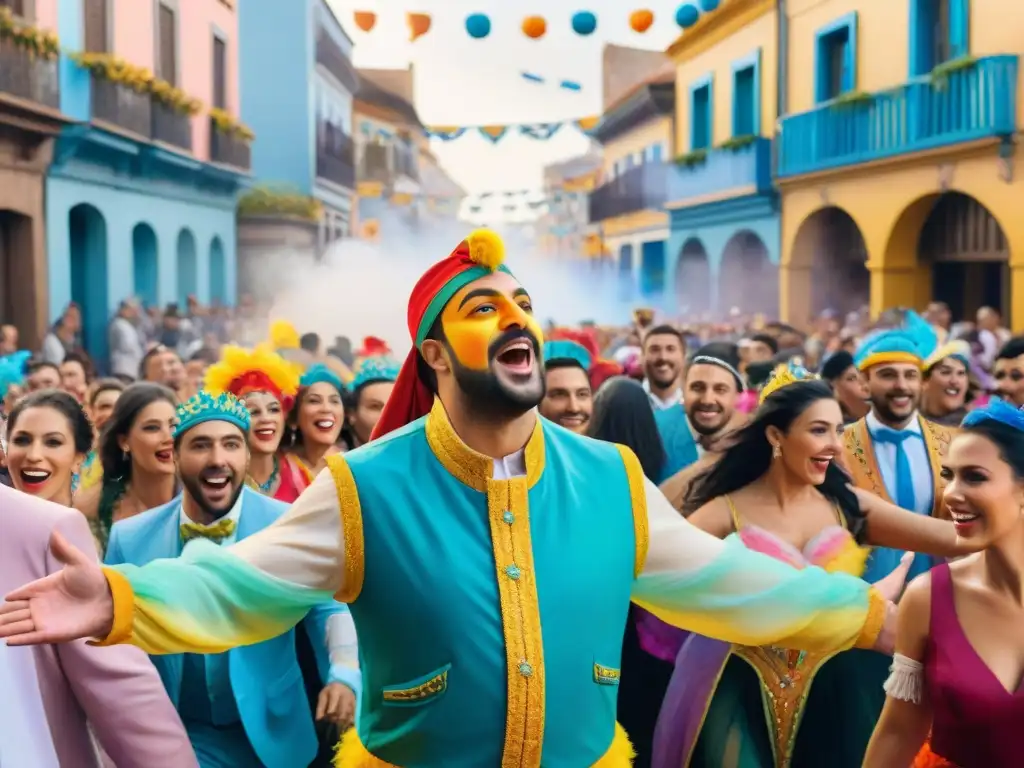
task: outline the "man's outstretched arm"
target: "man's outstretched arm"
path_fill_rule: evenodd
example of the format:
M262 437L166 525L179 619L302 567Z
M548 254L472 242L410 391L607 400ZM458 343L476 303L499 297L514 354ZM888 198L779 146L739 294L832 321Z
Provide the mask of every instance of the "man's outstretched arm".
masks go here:
M649 548L642 572L634 584L632 601L672 625L724 641L753 646L768 644L811 651L834 651L854 647L885 649L886 640L879 638L890 609L886 597L864 581L844 573L828 573L816 567L800 570L766 555L749 550L733 537L723 541L693 526L678 513L651 482L645 483L649 528Z

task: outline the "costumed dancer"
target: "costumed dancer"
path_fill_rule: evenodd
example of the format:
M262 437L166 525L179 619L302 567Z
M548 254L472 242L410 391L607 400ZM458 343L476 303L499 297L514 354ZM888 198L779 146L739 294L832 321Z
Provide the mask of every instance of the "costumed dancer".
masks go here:
M958 561L938 566L909 586L900 603L896 653L885 689L888 696L864 763L865 768L887 768L912 764L917 768L999 768L1022 765L1020 728L1024 720L1024 656L1020 628L1024 623L1020 597L1024 570L1024 412L998 399L967 415L942 464L947 483L944 494L959 536L982 550ZM931 743L913 760L931 728Z
M299 386L299 373L297 365L287 361L264 345L250 351L236 346L226 346L223 351L221 359L207 370L203 388L214 395L227 392L244 401L250 415L249 449L250 455L248 484L262 494L286 503L292 503L310 483L310 476L296 461L279 449L286 430L286 418L292 409Z
M345 388L339 376L327 366L317 363L308 368L299 380L299 387L294 406L288 415L287 424L290 430L290 441L285 445L289 458L296 463L307 480L307 484L311 483L316 474L326 467L326 458L341 451L339 440L345 421Z
M934 423L956 429L967 414L972 386L970 378L971 370L971 350L968 341L954 340L936 349L924 362L922 367L923 383L920 410L923 416Z
M578 434L586 434L593 411L593 393L590 382L589 374L594 355L579 342L563 338L549 340L544 343L543 353L545 384L545 393L538 410L542 416Z
M297 656L296 636L290 627L279 633L221 654L154 655L152 659L172 701L179 711L202 768L257 766L288 768L308 765L317 753L317 738ZM174 435L175 460L185 489L182 494L166 504L113 525L105 560L108 565L138 567L162 558L187 558L196 541L216 546L242 542L273 524L288 507L246 486L251 421L246 404L230 393L211 394L202 390L177 408L178 421ZM346 607L328 598L310 607L302 622L314 650L321 679L320 705L323 710L347 710L350 723L361 681L355 644L340 639L352 626ZM266 386L266 382L250 376L252 384Z
M386 343L373 337L367 337L355 365L356 373L349 387L350 393L347 409L347 438L350 448L355 448L368 442L372 433L391 394L401 366L392 356L391 350Z
M825 652L857 647L889 649L894 583L879 591L854 576L793 567L702 532L677 514L627 449L574 435L536 416L543 391L541 334L528 293L503 264L504 246L495 233L478 230L423 275L412 291L407 322L414 343L369 445L335 457L279 522L228 549L198 540L178 559L99 570L58 537L55 554L69 563L61 576L16 590L0 609L0 635L15 644L62 641L77 636L97 636L106 645L129 641L153 653L217 652L277 635L331 595L349 604L359 633L364 690L356 729L346 733L337 760L344 768L507 766L522 768L628 768L633 750L614 717L622 638L630 599L677 626L745 645L777 644Z
M937 346L934 328L913 311L906 311L902 327L875 332L863 340L854 357L858 369L865 376L872 406L871 412L845 430L844 463L856 486L918 514L944 517L940 466L954 431L923 418L918 410L921 395L922 367ZM898 567L903 551L876 547L869 559L865 579L875 582ZM908 577L913 578L931 568L934 561L926 555L917 555Z
M903 511L864 492L850 493L847 475L833 462L842 452L843 414L828 385L797 366L780 366L762 389L759 406L750 423L734 434L719 461L694 480L687 504L698 507L688 520L717 538L735 540L796 570L816 566L828 571L862 576L871 543L948 556L964 554L951 523ZM728 644L705 636L690 635L679 654L657 727L655 766L717 766L731 764L764 768L812 768L826 763L837 768L859 768L869 738L882 707L884 675L869 674L888 663L888 657L870 651L830 649L789 650L774 644ZM901 565L904 573L911 563L909 555Z

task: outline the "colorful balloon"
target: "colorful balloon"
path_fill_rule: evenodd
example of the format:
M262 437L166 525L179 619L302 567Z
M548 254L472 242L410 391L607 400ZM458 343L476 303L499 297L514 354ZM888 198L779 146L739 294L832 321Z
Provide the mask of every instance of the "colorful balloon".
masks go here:
M580 35L585 36L592 34L597 28L597 19L595 15L588 11L581 11L574 14L572 18L572 27L575 32Z
M407 23L410 35L410 42L414 41L429 31L431 27L431 16L423 13L415 13L409 12L406 16Z
M651 10L637 10L630 14L629 21L630 26L635 32L642 33L646 32L652 25L654 20L654 15Z
M479 13L475 13L468 16L465 23L467 32L473 39L482 39L487 37L491 31L491 24L490 20L486 15Z
M704 12L711 12L717 9L720 4L720 0L700 0L700 4L701 8Z
M544 18L539 16L531 16L524 19L522 23L522 30L525 35L532 39L538 39L544 36L546 32L546 22Z
M374 12L362 11L356 11L354 14L354 20L357 27L364 32L369 32L374 28L376 21L376 15Z
M699 19L700 13L696 6L692 3L683 3L677 10L675 16L676 23L681 27L686 28L692 27Z

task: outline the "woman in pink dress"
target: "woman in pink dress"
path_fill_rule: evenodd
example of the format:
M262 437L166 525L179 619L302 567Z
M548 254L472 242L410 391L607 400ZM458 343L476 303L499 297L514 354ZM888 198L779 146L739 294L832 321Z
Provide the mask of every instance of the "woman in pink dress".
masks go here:
M1007 768L1024 765L1020 733L1024 723L1024 644L1020 630L1024 625L1024 413L996 398L989 405L966 415L960 432L952 442L941 472L948 483L944 495L959 537L984 548L978 553L936 568L913 581L900 603L898 633L891 675L885 685L887 700L867 753L864 768L896 768L904 766L954 766L958 768ZM921 749L931 731L930 745Z

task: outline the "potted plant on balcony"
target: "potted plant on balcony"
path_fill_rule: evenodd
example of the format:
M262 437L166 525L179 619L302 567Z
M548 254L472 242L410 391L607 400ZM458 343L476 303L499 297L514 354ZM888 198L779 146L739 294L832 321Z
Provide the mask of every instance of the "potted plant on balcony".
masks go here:
M213 127L216 132L227 137L241 141L247 144L251 143L255 139L255 135L249 127L242 123L225 110L218 108L210 108L209 113Z
M125 87L139 94L145 94L150 92L155 79L152 73L146 68L132 64L121 58L108 53L90 52L76 52L68 55L80 67L89 71L92 76L101 80Z
M304 195L297 191L286 188L259 186L248 191L239 200L237 212L241 218L274 218L297 219L310 222L319 221L322 211L321 203L314 198Z
M200 113L203 104L197 99L190 96L184 91L166 81L159 79L153 79L150 90L154 104L159 108L164 108L175 114L191 117Z
M5 6L0 6L0 41L9 42L27 52L30 56L52 61L58 57L60 50L58 37L53 33L18 21L14 18L11 9Z
M708 153L707 149L696 149L678 156L675 158L674 163L678 166L682 166L688 168L693 168L706 162Z

